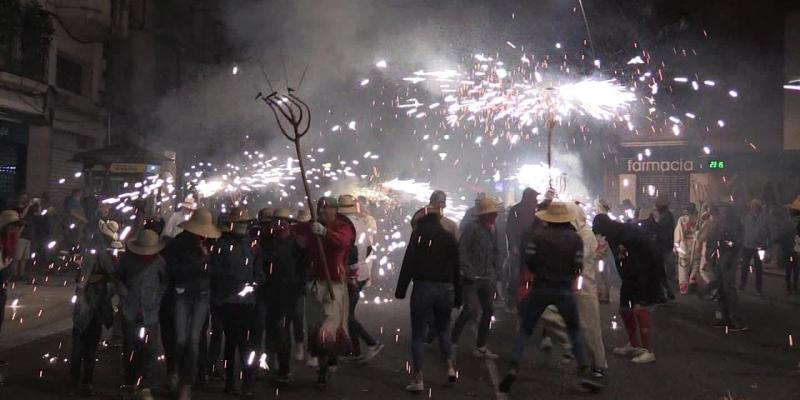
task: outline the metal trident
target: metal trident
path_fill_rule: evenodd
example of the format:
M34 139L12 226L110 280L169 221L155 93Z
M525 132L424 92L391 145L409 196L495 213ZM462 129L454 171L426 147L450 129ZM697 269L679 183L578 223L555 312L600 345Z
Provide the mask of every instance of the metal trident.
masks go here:
M313 222L317 219L304 166L300 144L300 140L308 131L310 127L310 109L307 104L294 94L294 89L288 88L286 95L281 95L276 91L266 96L258 93L255 100L260 99L267 104L273 113L281 133L294 144L310 214ZM316 239L318 252L322 262L326 286L332 300L336 300L332 287L328 265L321 239L318 235Z

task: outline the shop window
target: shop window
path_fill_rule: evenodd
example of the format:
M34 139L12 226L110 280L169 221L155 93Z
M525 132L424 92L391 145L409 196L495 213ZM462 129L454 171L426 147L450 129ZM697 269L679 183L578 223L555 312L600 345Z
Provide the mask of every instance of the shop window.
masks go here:
M77 94L84 95L84 68L82 64L65 57L59 54L57 57L57 64L56 85L60 88Z

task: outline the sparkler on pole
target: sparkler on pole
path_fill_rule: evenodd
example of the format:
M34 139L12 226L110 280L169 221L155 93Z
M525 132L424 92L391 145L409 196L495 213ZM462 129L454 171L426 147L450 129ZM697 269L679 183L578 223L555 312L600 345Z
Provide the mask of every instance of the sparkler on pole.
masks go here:
M286 95L279 95L277 91L265 97L260 92L255 99L262 99L272 110L281 133L294 144L301 176L311 217L311 221L316 221L316 214L307 179L300 144L300 140L308 131L310 127L310 109L308 105L294 94L294 89L288 88ZM332 288L331 281L323 245L321 239L316 235L317 247L322 260L326 286L332 300L336 299ZM291 135L288 128L284 127L284 123L291 126Z

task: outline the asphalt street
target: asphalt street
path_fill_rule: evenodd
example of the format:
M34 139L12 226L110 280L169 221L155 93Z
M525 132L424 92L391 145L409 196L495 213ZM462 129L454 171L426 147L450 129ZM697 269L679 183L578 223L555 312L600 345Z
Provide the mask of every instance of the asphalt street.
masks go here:
M741 294L743 314L751 329L747 332L730 334L711 326L714 303L691 296L682 296L675 307L655 309L653 313L657 362L638 366L609 353L609 386L602 394L588 394L578 387L573 366L560 366L561 351L557 349L545 354L537 349L537 340L532 340L517 383L508 397L498 394L495 387L505 368L502 358L496 362L476 359L470 355L475 334L468 329L462 337L457 358L460 380L456 387L445 387L445 369L435 345L430 349L426 374L427 392L416 396L404 392L404 386L409 382L410 342L408 302L404 301L375 304L373 298L387 294L373 291L365 297L370 303L359 305L359 318L387 347L368 365L343 364L334 375L329 387L323 391L313 388L314 371L298 362L294 367L295 381L290 387L278 390L270 384L265 372L260 373L256 391L258 399L400 399L423 398L470 399L681 399L773 399L800 400L800 353L796 338L800 333L800 298L787 296L782 289L782 280L776 276L766 276L764 298L747 291ZM70 336L63 326L69 315L69 289L53 285L39 290L51 291L50 296L27 296L32 301L51 301L45 320L34 324L40 306L17 307L15 321L7 321L0 339L0 358L10 363L0 369L0 399L60 399L65 397ZM100 352L95 382L96 399L119 398L118 386L121 382L119 348L107 347ZM516 323L513 315L499 311L490 338L490 346L502 355L509 351ZM612 329L616 305L612 296L612 304L602 306L605 344L608 350L625 342L624 329ZM195 393L195 399L224 399L223 382L214 381ZM156 391L157 398L169 398L166 392ZM28 286L19 289L19 294L32 288ZM44 336L36 332L59 332ZM19 317L30 319L19 324ZM27 304L22 295L19 304Z

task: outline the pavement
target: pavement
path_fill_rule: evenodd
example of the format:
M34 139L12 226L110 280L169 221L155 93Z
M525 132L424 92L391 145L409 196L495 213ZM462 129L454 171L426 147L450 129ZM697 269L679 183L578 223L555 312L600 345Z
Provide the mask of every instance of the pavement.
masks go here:
M375 304L374 298L388 295L373 288L366 296L367 304L359 305L358 314L361 322L387 346L369 365L343 364L334 375L328 388L322 391L313 388L314 371L298 363L294 366L295 380L292 386L279 390L270 385L262 373L256 389L257 399L382 399L440 398L447 399L602 399L651 400L655 399L796 400L800 397L800 348L795 339L800 333L800 297L786 296L781 277L766 275L763 297L755 296L752 286L740 294L742 313L751 329L747 332L729 334L711 326L715 304L692 296L680 296L675 307L654 309L653 314L657 362L645 365L635 365L610 353L611 348L625 343L624 328L612 329L616 306L614 297L611 305L601 305L606 346L609 351L609 387L599 395L587 394L578 387L573 367L558 366L562 351L540 352L534 339L526 351L518 379L510 395L498 394L495 388L505 369L502 359L495 362L472 358L471 351L474 334L468 329L463 336L457 359L460 381L454 388L445 387L445 368L435 346L430 349L426 370L426 393L414 396L403 391L409 381L410 343L408 302L402 301ZM17 317L24 321L7 321L0 336L0 359L9 361L9 365L0 369L0 399L65 399L70 338L67 330L45 335L36 332L56 329L69 314L70 287L53 285L38 289L34 296L32 286L20 287ZM119 348L107 347L100 352L95 381L96 399L119 398L117 387L121 383ZM516 323L513 315L498 311L490 339L490 346L501 355L509 353ZM233 398L222 393L223 382L216 381L195 392L195 400ZM170 398L167 393L156 391L157 398ZM46 311L37 318L40 308Z

